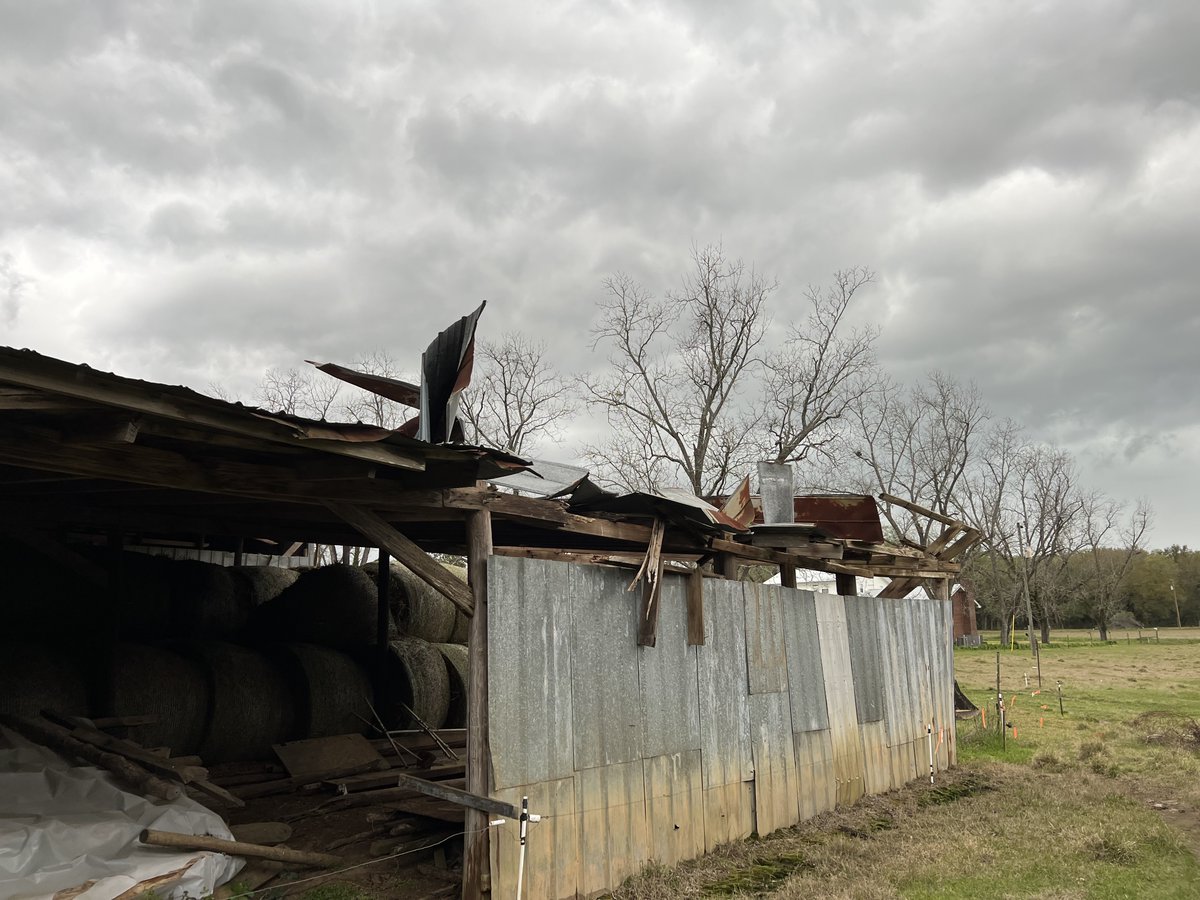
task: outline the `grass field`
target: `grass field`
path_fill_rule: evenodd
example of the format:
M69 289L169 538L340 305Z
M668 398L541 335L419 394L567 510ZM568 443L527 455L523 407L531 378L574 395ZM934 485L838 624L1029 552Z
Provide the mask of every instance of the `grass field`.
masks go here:
M621 900L675 897L984 898L1200 898L1200 728L1200 643L1168 638L1163 628L1159 642L1123 642L1100 646L1075 633L1041 651L1042 691L1029 652L1001 652L1001 683L1013 725L1002 745L991 708L986 731L980 718L959 723L959 768L941 777L935 788L919 783L761 839L738 843L672 870L652 869L613 894ZM955 661L960 685L979 706L995 704L996 650L956 650ZM1059 714L1055 682L1062 681L1064 715Z

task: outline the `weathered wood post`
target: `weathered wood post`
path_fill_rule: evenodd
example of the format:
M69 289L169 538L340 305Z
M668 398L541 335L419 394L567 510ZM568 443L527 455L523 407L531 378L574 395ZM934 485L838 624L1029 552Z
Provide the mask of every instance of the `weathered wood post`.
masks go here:
M492 534L490 514L487 510L472 510L467 516L466 533L468 557L468 582L474 605L468 636L468 672L467 701L468 705L465 786L468 792L481 796L491 796L491 769L488 739L488 595L487 582L488 558L492 551ZM468 807L465 820L462 897L466 900L477 900L490 893L490 875L488 813Z

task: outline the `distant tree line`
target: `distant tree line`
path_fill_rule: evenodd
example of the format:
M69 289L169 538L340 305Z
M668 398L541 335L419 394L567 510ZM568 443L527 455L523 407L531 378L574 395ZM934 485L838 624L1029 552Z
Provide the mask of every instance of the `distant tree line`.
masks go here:
M1032 440L1018 422L994 419L975 385L936 370L913 383L898 383L881 367L875 349L880 330L857 310L876 276L863 266L835 272L827 284L786 296L776 281L714 246L695 247L676 287L657 294L625 273L615 273L602 283L591 338L604 364L576 376L554 370L546 346L516 331L478 342L472 386L464 395L463 411L468 440L530 456L563 439L584 414L607 423L602 435L584 446L584 456L599 479L622 490L684 485L700 496L724 495L761 460L794 463L802 490L895 494L966 522L984 535L981 544L964 562L963 580L973 587L984 624L1000 628L1005 640L1012 625L1025 626L1024 585L1027 579L1035 623L1047 641L1054 626L1091 625L1106 633L1126 619L1161 625L1175 622L1175 600L1182 620L1194 624L1200 612L1200 563L1187 547L1147 553L1144 544L1153 513L1145 500L1130 504L1082 484L1073 457L1062 448ZM263 406L301 415L397 426L412 411L311 370L267 370L256 398ZM941 526L884 503L881 508L891 539L928 544ZM397 361L378 351L355 362L357 369L404 378Z

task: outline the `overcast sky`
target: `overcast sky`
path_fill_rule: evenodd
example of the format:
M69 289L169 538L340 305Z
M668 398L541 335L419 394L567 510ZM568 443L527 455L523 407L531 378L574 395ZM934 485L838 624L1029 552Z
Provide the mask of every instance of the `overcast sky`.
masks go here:
M804 286L847 266L868 265L879 274L861 313L882 326L881 358L900 380L937 368L976 382L992 409L1075 451L1090 483L1122 498L1149 497L1158 512L1153 542L1200 544L1200 366L1195 359L1200 330L1200 3L1180 1L682 3L230 2L0 0L0 342L156 381L225 385L249 401L265 368L316 358L347 362L376 347L414 364L433 333L487 298L482 336L520 327L547 338L560 366L590 366L588 330L605 275L623 269L657 291L677 285L691 245L716 241L781 282L776 317L785 320Z

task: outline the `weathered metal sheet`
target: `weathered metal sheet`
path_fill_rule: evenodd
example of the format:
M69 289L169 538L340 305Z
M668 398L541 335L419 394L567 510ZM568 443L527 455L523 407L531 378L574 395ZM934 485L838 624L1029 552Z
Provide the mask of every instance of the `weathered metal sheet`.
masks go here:
M705 851L702 755L699 749L644 759L645 790L649 841L649 859L668 866L702 855Z
M704 584L706 631L706 644L697 647L701 734L705 788L747 781L754 777L750 744L748 702L749 691L746 659L744 598L741 583L708 578Z
M524 896L563 900L577 896L579 858L578 847L579 828L575 812L575 778L570 778L495 791L494 796L520 808L523 794L528 796L530 812L544 817L541 821L528 827ZM519 821L509 818L503 825L493 827L490 842L492 895L498 897L516 896L519 847Z
M794 516L794 496L793 471L791 465L765 462L758 462L757 469L762 508L763 521L768 524L791 523L797 521Z
M649 847L643 762L640 758L632 762L580 770L575 779L575 807L579 825L579 894L586 897L609 891L640 870L646 861Z
M642 716L637 639L637 593L627 591L629 574L620 570L596 566L572 565L565 591L572 604L571 632L572 662L571 673L574 761L577 770L640 760L643 754Z
M880 660L884 675L885 724L891 787L898 788L908 781L913 770L909 738L906 667L907 656L897 621L902 601L881 601L876 610L880 640Z
M761 835L795 824L799 818L799 782L790 716L790 702L785 692L752 694L749 699L752 750L754 766L754 792L755 832Z
M836 775L834 770L831 732L827 730L797 732L793 734L799 788L798 793L799 813L802 820L806 820L824 811L832 810L836 804Z
M883 721L860 723L859 732L861 737L864 781L864 788L867 794L875 794L884 792L891 788L892 779L891 756L886 737L886 727Z
M752 782L735 782L704 789L704 817L705 851L710 852L721 844L745 839L753 833L753 820L754 786Z
M499 789L569 777L574 771L572 732L572 653L570 585L571 567L562 563L493 556L488 565L489 615L489 737L493 758L495 786Z
M878 722L884 719L883 674L880 662L880 645L876 612L879 605L885 602L869 597L856 597L844 597L848 639L858 719L859 723Z
M827 730L830 725L814 596L813 592L780 589L783 618L784 637L787 663L792 725L794 732Z
M744 582L746 651L750 694L788 691L788 674L781 588L771 585Z
M662 585L660 600L661 605L656 646L638 648L644 757L649 758L690 750L699 750L701 745L700 710L698 683L697 647L687 644L686 579L667 578Z
M949 671L952 692L956 678L955 661L953 651L953 617L952 604L946 603L943 611L944 623L944 633L949 635L949 643L947 648ZM952 723L948 728L948 764L952 767L957 765L957 752L956 729ZM955 702L952 694L949 701L949 707L950 723L954 722L954 710Z
M845 805L852 804L864 794L862 747L859 732L843 598L832 595L816 595L815 600L826 693L828 701L838 804Z

